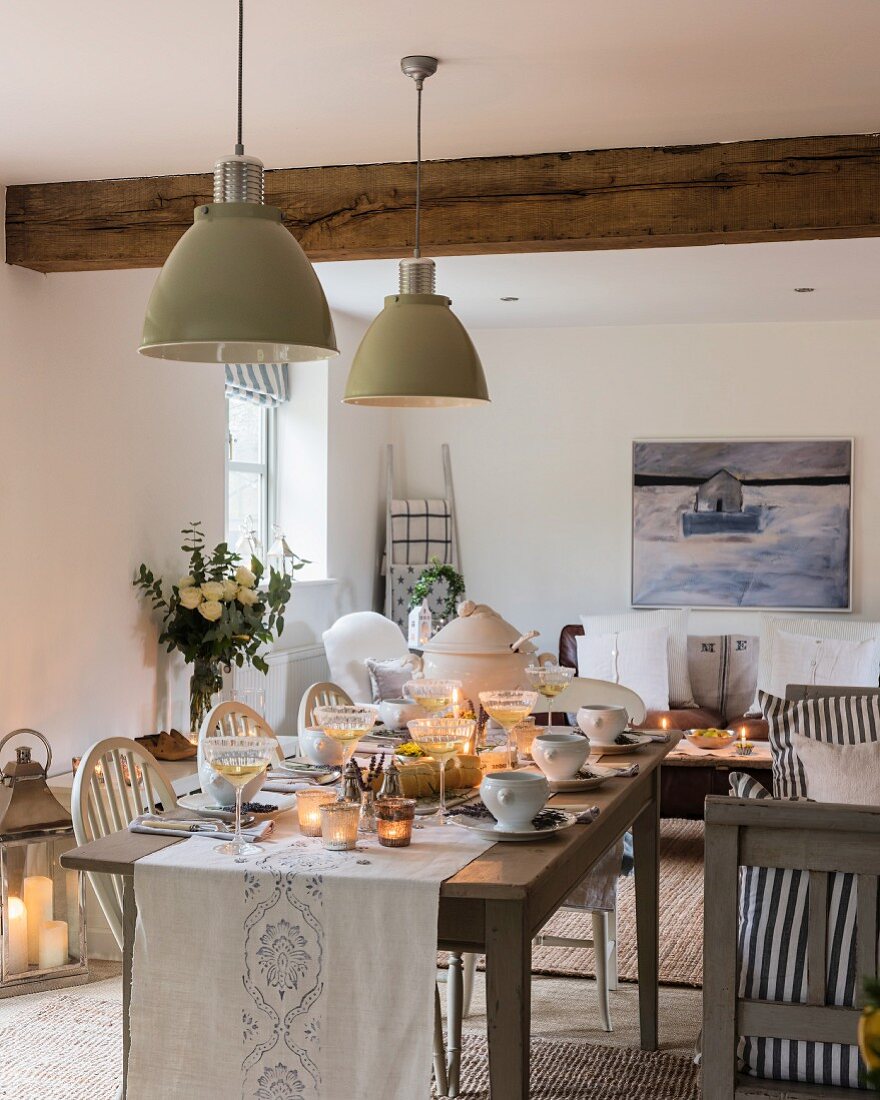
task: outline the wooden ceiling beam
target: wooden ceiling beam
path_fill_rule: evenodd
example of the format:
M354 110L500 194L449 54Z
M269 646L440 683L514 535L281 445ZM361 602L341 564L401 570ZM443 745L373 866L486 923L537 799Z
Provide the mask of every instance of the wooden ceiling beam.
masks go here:
M425 253L434 256L698 245L873 236L880 234L880 138L876 135L789 138L693 146L601 150L427 162L423 175L423 240ZM159 267L192 221L193 206L210 201L211 176L205 174L13 186L7 190L6 215L7 262L43 272ZM313 261L399 257L410 252L413 234L414 165L409 162L274 170L266 173L266 201L283 209L285 221Z

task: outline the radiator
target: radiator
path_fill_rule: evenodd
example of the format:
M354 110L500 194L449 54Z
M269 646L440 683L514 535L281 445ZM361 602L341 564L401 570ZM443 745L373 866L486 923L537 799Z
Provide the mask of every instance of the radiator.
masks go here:
M248 693L261 690L265 692L264 717L277 734L293 736L297 733L296 725L300 700L311 684L329 679L329 672L323 645L300 647L270 654L266 658L270 671L265 675L249 666L233 670L233 689L236 696L248 703Z

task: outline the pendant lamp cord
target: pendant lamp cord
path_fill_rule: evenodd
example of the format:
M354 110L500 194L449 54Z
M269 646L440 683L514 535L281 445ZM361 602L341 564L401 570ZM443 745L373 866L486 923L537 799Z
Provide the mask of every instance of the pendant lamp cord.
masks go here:
M414 258L420 258L421 254L420 240L421 236L421 161L422 157L421 146L422 91L424 82L420 79L416 82L417 90L417 149L416 172L416 214Z
M244 150L242 138L243 132L242 118L243 114L242 108L243 96L243 36L244 0L239 0L238 43L238 72L237 95L237 139L235 150L235 155L244 155Z

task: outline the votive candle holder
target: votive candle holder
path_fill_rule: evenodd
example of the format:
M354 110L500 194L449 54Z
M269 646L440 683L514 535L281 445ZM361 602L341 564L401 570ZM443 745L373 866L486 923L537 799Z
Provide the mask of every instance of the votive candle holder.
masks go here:
M300 831L305 835L311 837L322 836L321 807L335 801L337 796L335 791L324 788L308 788L297 792L296 799L297 814Z
M323 847L329 850L350 850L356 847L361 808L359 802L349 801L336 801L320 806L321 822L321 832Z
M407 846L411 843L416 803L416 799L402 798L379 798L376 803L376 826L379 844L389 847L400 847Z

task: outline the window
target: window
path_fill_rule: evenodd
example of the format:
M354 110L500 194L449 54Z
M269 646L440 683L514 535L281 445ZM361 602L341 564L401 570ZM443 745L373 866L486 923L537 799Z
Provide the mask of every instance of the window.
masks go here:
M247 401L229 397L227 405L226 498L226 541L234 550L250 517L254 525L263 557L268 549L273 507L274 447L273 431L274 409Z

